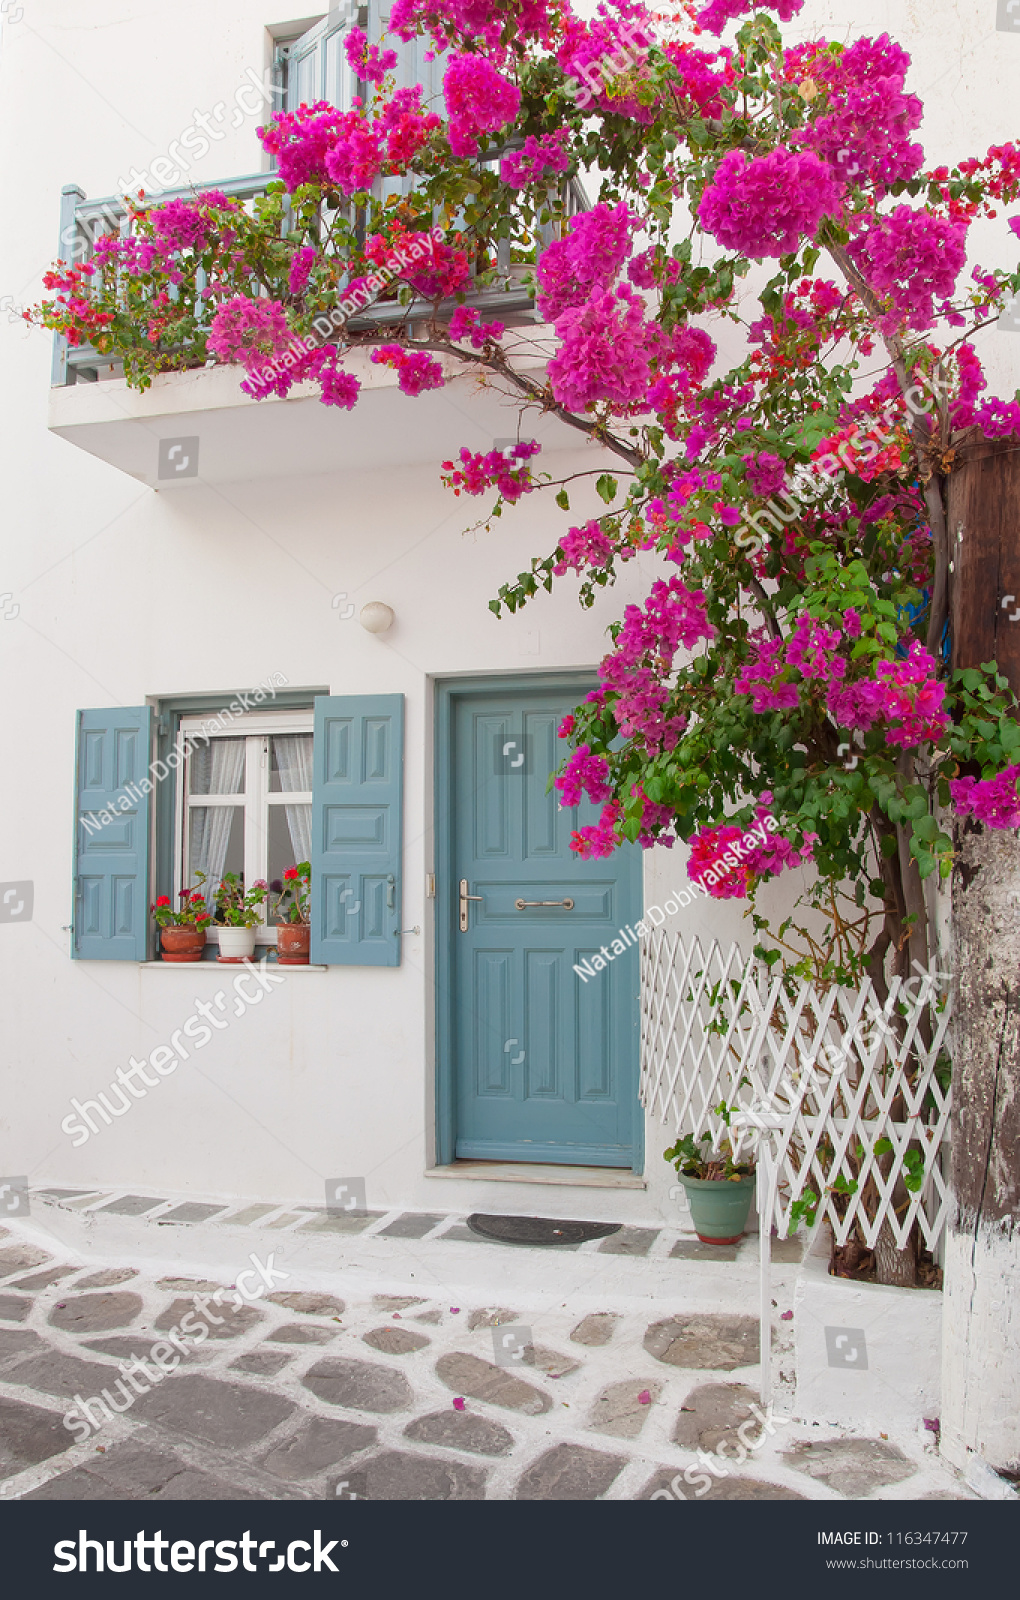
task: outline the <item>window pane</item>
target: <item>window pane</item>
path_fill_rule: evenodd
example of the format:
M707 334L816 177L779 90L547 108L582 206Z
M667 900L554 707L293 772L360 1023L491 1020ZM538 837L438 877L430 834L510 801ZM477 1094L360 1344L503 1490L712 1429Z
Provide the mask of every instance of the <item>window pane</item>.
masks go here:
M192 795L232 795L245 793L245 738L214 738L204 745L196 745L192 750L188 763L189 791Z
M226 872L234 872L243 877L244 869L244 806L192 806L189 812L189 855L192 884L197 870L206 873L206 897L211 911L214 890Z
M269 787L271 793L311 792L313 785L313 735L309 734L277 735L271 738L270 782Z
M268 880L271 886L278 883L282 889L283 872L290 866L309 860L311 844L311 806L307 805L277 805L269 807L268 826ZM277 922L282 919L275 916L270 920Z

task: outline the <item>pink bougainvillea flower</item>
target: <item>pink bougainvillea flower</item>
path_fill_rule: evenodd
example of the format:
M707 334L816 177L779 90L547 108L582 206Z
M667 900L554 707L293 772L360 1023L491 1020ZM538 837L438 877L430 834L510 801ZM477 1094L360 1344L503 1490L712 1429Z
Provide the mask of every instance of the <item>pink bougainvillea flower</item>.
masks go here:
M791 21L803 8L804 0L709 0L708 4L697 14L697 21L703 28L716 35L721 34L727 22L768 6L777 12L781 21Z
M839 211L841 186L829 166L811 152L796 154L782 147L749 161L742 150L731 150L723 159L699 203L698 216L704 228L726 248L758 259L794 253L805 239L814 237L823 218Z
M393 344L376 347L370 354L370 360L375 364L391 366L398 374L398 386L403 393L415 397L427 390L443 387L444 382L442 366L425 351L409 350L402 346Z
M464 1411L466 1404L464 1397L455 1397L452 1402L453 1408L459 1411Z
M996 829L1014 829L1020 826L1020 794L1017 789L1020 778L1020 763L1009 767L993 779L977 780L972 777L951 780L949 785L955 808L960 815L973 815L976 820Z
M478 139L484 134L496 132L515 120L520 106L521 91L500 73L485 56L462 53L452 55L443 80L443 93L450 119L448 133L452 153L459 158L478 156Z

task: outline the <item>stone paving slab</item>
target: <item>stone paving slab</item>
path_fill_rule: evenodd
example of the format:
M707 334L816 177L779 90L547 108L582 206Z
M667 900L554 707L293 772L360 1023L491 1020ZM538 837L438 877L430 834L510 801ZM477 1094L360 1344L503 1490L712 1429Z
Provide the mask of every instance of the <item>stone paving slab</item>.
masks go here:
M549 1396L517 1377L509 1370L470 1354L455 1353L441 1357L436 1367L436 1373L445 1385L459 1395L468 1395L514 1411L534 1415L548 1411L553 1404Z
M601 1498L627 1462L625 1457L606 1454L580 1445L565 1443L553 1447L529 1467L517 1485L515 1498L519 1500L591 1500Z
M515 1440L511 1432L493 1419L450 1409L417 1418L404 1429L405 1437L415 1441L488 1456L504 1456L513 1448Z
M49 1287L76 1272L77 1268L66 1265L58 1265L13 1281L9 1283L8 1287L30 1291L34 1291Z
M0 1278L4 1278L19 1272L23 1272L51 1259L48 1252L31 1245L15 1244L13 1245L0 1247Z
M138 1276L137 1269L131 1268L110 1268L95 1272L77 1280L73 1286L76 1291L85 1289L110 1287L128 1281L132 1278Z
M142 1298L134 1292L108 1292L81 1295L56 1304L47 1319L51 1326L74 1333L98 1332L126 1327L135 1320L142 1309Z
M19 1323L24 1321L32 1307L32 1300L26 1296L12 1294L0 1293L0 1320Z
M485 1499L486 1469L455 1461L390 1449L373 1457L352 1473L350 1479L351 1497L369 1500L480 1500Z
M729 1371L757 1363L759 1347L759 1323L756 1317L718 1314L675 1317L656 1323L647 1330L644 1340L645 1349L658 1360L676 1367Z
M420 1239L437 1227L445 1220L443 1214L407 1213L378 1231L381 1236L410 1239Z
M301 1382L318 1398L332 1404L360 1411L388 1413L408 1409L413 1402L413 1391L403 1373L387 1366L353 1359L326 1358L312 1366Z
M647 1255L653 1243L659 1236L660 1230L625 1226L617 1233L601 1241L597 1249L602 1253L617 1254L639 1257Z
M86 1361L53 1348L46 1348L40 1353L30 1357L4 1373L4 1381L39 1390L44 1394L73 1398L76 1392L88 1397L99 1394L104 1386L111 1386L117 1372L109 1365Z
M378 1435L375 1427L333 1418L311 1417L296 1433L273 1449L263 1460L264 1467L275 1476L292 1481L307 1479L352 1457L375 1443Z
M191 1202L186 1202L163 1214L158 1220L161 1225L169 1223L191 1223L205 1221L227 1209L226 1205L214 1205Z
M681 1239L674 1244L669 1253L671 1259L694 1261L736 1262L737 1258L737 1246L709 1245L697 1239Z
M758 1393L747 1385L736 1383L698 1385L685 1399L673 1431L673 1440L679 1446L691 1450L717 1451L721 1444L728 1453L744 1441L738 1430L743 1427L749 1441L759 1433L754 1408L758 1401ZM753 1425L744 1428L745 1423Z
M241 1448L262 1440L297 1409L291 1400L239 1384L214 1379L204 1374L174 1373L169 1381L135 1401L133 1412L146 1421L162 1424L189 1437L217 1445L221 1449Z
M660 1384L648 1385L641 1379L626 1379L607 1386L600 1394L591 1413L589 1427L594 1431L621 1438L632 1439L639 1435L662 1388Z
M276 1329L269 1337L273 1343L305 1345L322 1345L330 1342L336 1337L336 1329L314 1324L284 1324Z
M742 1436L752 1446L743 1465L714 1455L746 1421L757 1390L757 1323L753 1237L735 1265L666 1264L677 1231L653 1239L646 1256L600 1251L597 1243L566 1259L549 1280L549 1252L521 1249L516 1258L478 1241L456 1253L429 1240L389 1238L371 1231L317 1241L302 1225L295 1232L245 1233L219 1212L176 1233L158 1232L158 1218L133 1224L139 1236L148 1230L153 1253L173 1239L174 1274L155 1278L141 1256L102 1258L102 1228L124 1230L124 1221L90 1225L86 1263L31 1296L0 1286L29 1307L0 1329L0 1493L87 1502L89 1499L825 1499L829 1502L879 1493L883 1498L970 1497L960 1480L940 1464L931 1438L859 1438L861 1430L809 1430L789 1418L791 1389L782 1375L792 1359L790 1324L776 1324L777 1424L773 1435L755 1422ZM117 1364L160 1343L158 1324L228 1285L253 1251L263 1260L275 1250L290 1280L249 1309L230 1337L208 1338L154 1387L135 1392ZM61 1421L77 1393L90 1401L108 1390L117 1414L92 1405L93 1434L82 1442ZM513 1325L531 1330L521 1365L500 1366L494 1349L494 1330ZM588 1286L534 1294L527 1271L512 1264L533 1261L547 1284L564 1272ZM4 1249L35 1251L36 1216L4 1241ZM179 1247L194 1232L227 1244L190 1257ZM32 1264L51 1268L73 1257L63 1245ZM131 1312L126 1326L83 1326ZM784 1296L796 1268L776 1265ZM471 1267L461 1276L440 1262L455 1257ZM5 1433L3 1406L23 1407ZM736 1273L740 1292L711 1286ZM301 1255L312 1252L320 1265L302 1274ZM226 1319L234 1308L210 1301L210 1310ZM335 1252L336 1266L322 1268L325 1251ZM707 1474L696 1452L712 1453Z
M602 1346L611 1340L619 1317L614 1313L605 1312L589 1314L570 1332L570 1338L573 1342L592 1347Z
M850 1498L864 1498L877 1487L902 1481L913 1475L916 1469L897 1447L881 1440L865 1439L838 1439L795 1443L783 1456L790 1467L824 1483Z
M218 1303L210 1302L207 1308L197 1311L194 1298L177 1298L160 1314L152 1325L162 1333L178 1327L191 1315L193 1327L196 1320L205 1323L209 1338L217 1340L234 1339L265 1319L260 1311L249 1305L233 1306L227 1298Z
M345 1308L344 1302L329 1294L306 1292L286 1292L276 1291L264 1297L268 1303L283 1307L297 1314L314 1316L339 1318L343 1315Z
M132 1217L146 1215L166 1203L165 1199L131 1195L124 1195L96 1208L97 1213L109 1212L118 1215Z
M62 1424L60 1413L18 1400L0 1398L0 1478L12 1475L26 1466L33 1465L68 1449L68 1435Z
M409 1330L389 1325L372 1329L362 1335L363 1342L375 1349L385 1353L402 1355L424 1349L432 1342L427 1336Z
M725 1478L716 1478L701 1466L691 1470L690 1481L685 1478L683 1469L678 1473L670 1468L659 1470L644 1486L635 1498L642 1500L664 1499L681 1500L803 1500L809 1498L785 1485L749 1476L742 1476L735 1472Z

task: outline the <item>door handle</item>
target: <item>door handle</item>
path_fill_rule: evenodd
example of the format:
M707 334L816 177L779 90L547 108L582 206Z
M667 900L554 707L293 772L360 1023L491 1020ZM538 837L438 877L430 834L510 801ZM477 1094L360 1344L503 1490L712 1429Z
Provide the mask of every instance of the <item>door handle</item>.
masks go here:
M573 910L575 903L573 898L568 897L561 900L542 900L528 901L521 898L516 899L514 903L516 909L521 910L532 907L560 907L567 910Z
M467 932L469 925L469 901L482 901L484 897L471 895L468 893L469 881L465 878L459 881L459 927L461 932Z
M391 910L395 908L395 876L391 874L386 877L386 907Z

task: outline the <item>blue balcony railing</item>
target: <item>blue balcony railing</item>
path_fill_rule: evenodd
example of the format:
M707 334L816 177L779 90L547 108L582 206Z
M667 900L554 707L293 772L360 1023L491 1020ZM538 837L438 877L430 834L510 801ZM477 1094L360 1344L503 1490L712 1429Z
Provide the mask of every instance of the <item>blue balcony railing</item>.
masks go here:
M77 264L91 259L97 240L105 234L130 230L130 213L122 197L113 196L89 201L79 186L71 184L62 189L58 256L65 262ZM509 241L500 242L496 266L503 287L482 287L468 296L468 303L485 313L526 316L534 313L534 301L523 286L515 281L511 270ZM101 367L110 370L112 375L120 375L120 362L97 353L91 345L69 346L64 336L56 335L54 345L51 383L58 387L97 381ZM175 198L191 198L205 190L217 190L244 205L265 194L276 173L268 171L224 181L163 191L155 203L162 204ZM397 306L391 300L367 308L350 321L352 331L364 331L372 327L430 317L435 313L431 302L419 301ZM574 178L564 185L561 196L565 218L588 209L590 204L581 183ZM558 228L554 222L539 229L536 256L550 243ZM440 314L451 315L457 303L452 299L441 307ZM502 151L485 164L497 163Z

